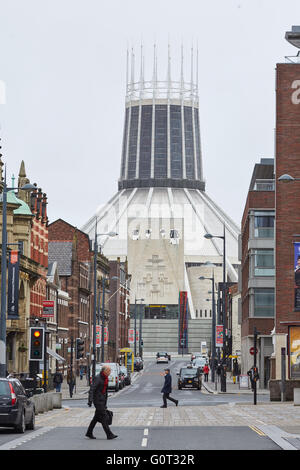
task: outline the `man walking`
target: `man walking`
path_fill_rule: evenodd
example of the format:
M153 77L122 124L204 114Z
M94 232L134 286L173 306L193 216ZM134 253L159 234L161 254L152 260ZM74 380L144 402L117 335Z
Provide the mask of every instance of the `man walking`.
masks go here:
M61 372L57 369L53 377L53 383L55 387L57 393L61 391L61 387L63 380L63 376Z
M101 423L104 430L108 439L113 439L119 437L113 434L109 427L108 423L107 404L107 396L108 378L111 372L111 368L107 366L103 366L101 370L100 374L95 377L94 384L91 386L88 399L88 404L90 407L93 401L95 408L95 413L86 433L86 437L91 439L95 439L95 436L93 434L93 430L97 422Z
M164 385L161 391L162 394L163 392L163 406L162 404L161 408L167 408L167 399L173 402L178 406L178 400L175 399L169 396L172 391L172 378L170 373L170 369L165 369L165 373L160 375L164 375L165 376L165 380Z

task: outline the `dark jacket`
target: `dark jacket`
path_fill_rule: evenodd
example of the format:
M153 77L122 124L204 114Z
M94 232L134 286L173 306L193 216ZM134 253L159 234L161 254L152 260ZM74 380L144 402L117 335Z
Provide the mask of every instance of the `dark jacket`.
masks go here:
M104 377L100 374L96 376L94 382L91 386L89 392L88 401L89 407L93 403L96 408L100 410L104 410L106 409L107 399L107 387L104 394L102 393L104 386Z
M56 372L53 377L53 381L55 384L59 384L63 382L63 377L61 373L60 372Z
M171 373L169 373L165 375L165 380L164 385L161 391L161 393L171 393L172 391L172 378L170 374Z

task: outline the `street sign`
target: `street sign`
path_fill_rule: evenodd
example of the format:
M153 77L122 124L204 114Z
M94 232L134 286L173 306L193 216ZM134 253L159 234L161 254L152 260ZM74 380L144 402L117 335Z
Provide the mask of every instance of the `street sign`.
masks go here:
M249 351L251 355L254 355L255 351L255 348L253 347L251 347ZM256 349L256 355L258 352L257 347Z
M42 303L43 307L42 313L42 317L50 318L52 317L53 319L54 315L54 301L46 300L45 299Z

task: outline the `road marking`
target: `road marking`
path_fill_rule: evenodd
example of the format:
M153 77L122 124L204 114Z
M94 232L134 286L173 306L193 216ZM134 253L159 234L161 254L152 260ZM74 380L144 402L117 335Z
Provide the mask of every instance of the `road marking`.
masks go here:
M0 450L10 450L16 448L16 447L26 443L31 440L44 434L50 431L55 428L53 427L44 427L42 428L37 430L29 433L19 438L13 440L1 446L0 445Z
M147 445L147 438L143 438L141 446L144 447L148 446Z
M144 436L148 436L148 431L149 433L148 429L145 429L144 432Z
M262 436L266 436L266 434L259 429L254 426L248 426L259 435Z

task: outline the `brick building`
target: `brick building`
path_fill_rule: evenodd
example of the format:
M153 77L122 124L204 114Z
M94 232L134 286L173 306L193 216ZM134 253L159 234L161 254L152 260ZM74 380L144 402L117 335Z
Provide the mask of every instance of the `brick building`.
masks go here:
M300 65L297 57L288 58L289 63L279 63L276 67L276 213L276 309L274 339L275 357L274 378L281 379L281 361L282 347L287 355L287 365L286 374L288 379L300 379L300 315L299 292L300 284L296 277L297 259L300 253L300 180L300 167L299 163L300 147ZM293 27L293 31L285 33L288 41L300 48L300 27ZM278 179L283 175L289 175L296 179L287 183Z
M128 275L128 267L127 262L120 262L120 257L115 261L110 261L110 290L109 311L110 309L109 326L108 357L113 362L117 361L120 357L120 349L124 348L129 346L128 341L128 330L130 327L130 300L129 296L130 290L130 275Z
M93 304L93 256L88 235L60 218L49 225L49 263L57 262L58 273L61 286L61 290L67 292L69 296L68 307L68 320L64 319L64 327L68 329L67 345L70 350L72 339L75 343L76 338L80 338L84 340L84 358L83 365L87 366L90 352L91 336L91 315ZM80 366L77 362L76 366ZM75 364L74 356L73 363Z
M260 163L256 164L253 171L242 219L239 252L241 267L239 279L239 289L241 293L241 335L242 373L245 374L253 364L253 357L250 353L250 348L253 347L254 327L260 332L258 344L258 365L260 372L259 386L263 388L267 386L270 375L270 361L273 350L271 333L274 327L275 306L274 302L275 292L274 244L275 208L274 159L261 159Z

